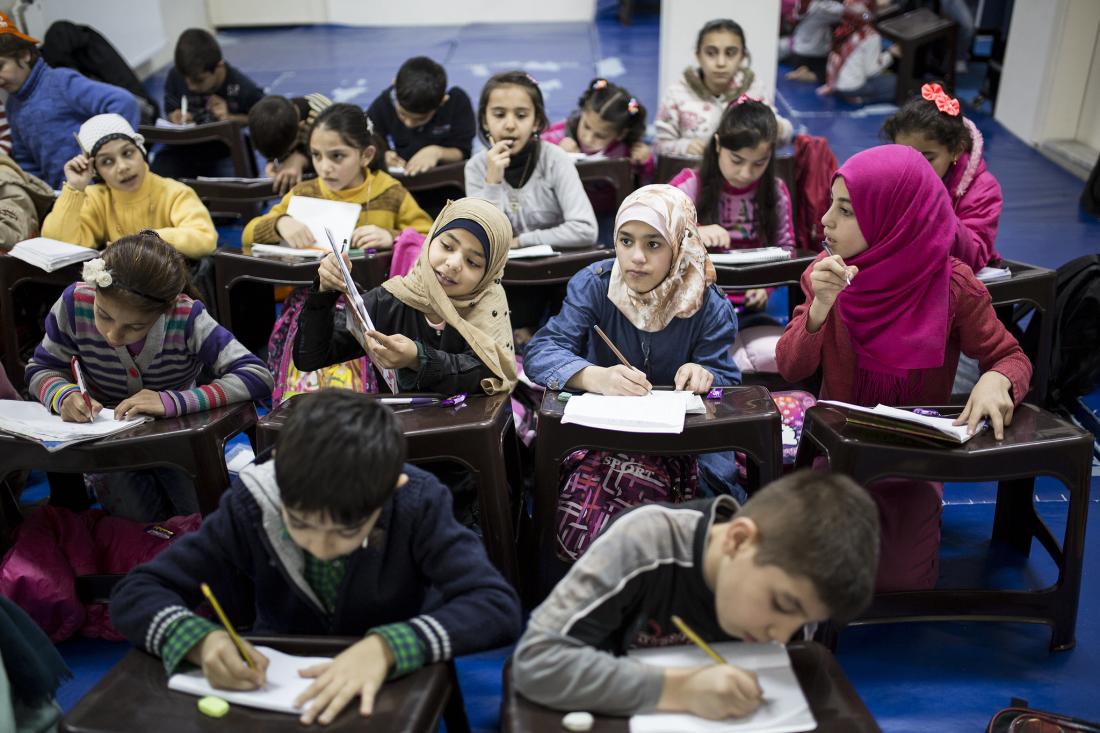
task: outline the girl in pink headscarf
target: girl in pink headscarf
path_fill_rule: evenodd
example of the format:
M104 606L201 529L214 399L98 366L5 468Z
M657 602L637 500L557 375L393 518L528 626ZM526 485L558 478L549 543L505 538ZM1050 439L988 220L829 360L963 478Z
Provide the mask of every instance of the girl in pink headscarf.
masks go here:
M921 155L905 145L886 145L857 153L842 166L832 181L832 206L821 219L832 255L823 252L801 277L806 303L798 307L777 346L778 368L785 379L796 382L822 370L821 397L867 405L943 404L949 400L960 352L978 360L982 373L958 421L973 429L987 417L998 440L1027 392L1033 368L1021 348L996 317L987 291L967 265L949 254L956 234L956 219L945 187ZM936 583L942 484L908 481L881 481L869 488L881 508L883 549L879 569L879 591L933 587Z

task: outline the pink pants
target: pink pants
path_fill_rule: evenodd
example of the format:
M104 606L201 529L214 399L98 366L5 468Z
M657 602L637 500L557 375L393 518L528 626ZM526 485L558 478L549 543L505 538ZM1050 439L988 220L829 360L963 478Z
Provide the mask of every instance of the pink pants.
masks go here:
M876 482L867 487L878 507L881 526L881 540L880 559L876 583L876 592L932 589L938 580L938 554L940 545L943 490L943 483L904 479L888 479Z

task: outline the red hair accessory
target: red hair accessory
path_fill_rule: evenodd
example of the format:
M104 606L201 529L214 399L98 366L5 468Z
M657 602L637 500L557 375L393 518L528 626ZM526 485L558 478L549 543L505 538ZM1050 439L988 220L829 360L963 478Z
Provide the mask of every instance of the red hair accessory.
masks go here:
M737 106L747 101L752 101L760 103L764 103L761 98L754 97L747 94L743 93L729 104L728 107L732 107Z
M592 85L592 89L596 91L606 88L608 84L607 80L602 78L594 81Z
M950 97L938 83L926 83L921 88L921 94L924 99L934 103L939 111L953 117L959 116L961 109L958 99Z
M640 107L638 102L635 97L631 97L627 104L627 108L628 112L631 116L636 115L639 111Z

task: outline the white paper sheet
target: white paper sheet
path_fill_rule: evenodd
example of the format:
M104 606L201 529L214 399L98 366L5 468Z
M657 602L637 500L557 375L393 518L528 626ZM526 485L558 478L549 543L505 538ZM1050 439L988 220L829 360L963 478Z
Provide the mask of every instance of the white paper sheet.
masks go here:
M163 117L159 117L155 120L154 127L162 129L188 129L193 128L197 125L193 122L183 123L175 123ZM184 108L182 111L187 112Z
M217 696L233 704L289 714L301 714L303 710L293 706L294 701L315 680L299 677L299 670L318 664L331 661L329 657L306 657L290 655L265 646L257 646L258 650L269 660L264 688L246 692L215 689L207 682L200 669L193 669L187 672L174 674L168 680L168 688L200 697L210 695Z
M8 253L12 256L37 267L47 272L52 272L74 263L92 259L101 255L96 249L76 245L44 237L37 237L16 243Z
M787 260L791 257L791 251L780 247L764 247L740 250L723 253L710 253L710 259L714 265L727 265L750 264Z
M143 417L115 421L112 408L104 408L91 423L76 423L66 422L58 415L53 414L41 403L29 401L0 400L0 430L41 443L49 451L53 452L75 443L96 439L127 430L150 419Z
M928 427L937 431L961 444L967 442L973 435L968 434L968 426L965 424L958 426L953 425L954 418L928 416L922 415L906 410L880 404L873 408L869 408L844 402L831 400L820 400L818 404L832 404L844 407L850 410L887 417ZM980 425L975 435L981 432L987 424L983 421Z
M983 268L976 273L977 278L983 282L987 282L996 281L1004 279L1011 279L1012 273L1009 268L997 268L988 266Z
M345 242L350 243L352 235L362 209L360 205L347 202L335 201L313 197L294 195L290 199L286 214L306 225L314 236L315 242L314 246L322 250L322 256L329 251L325 228L330 229L337 243L342 249L346 249Z
M627 432L677 434L683 432L686 406L684 394L670 391L656 391L644 396L611 396L588 393L573 396L567 402L563 413L562 422L603 429Z
M817 724L795 675L786 648L777 644L727 642L711 645L729 664L756 672L766 703L747 718L713 721L682 713L657 713L631 716L630 733L798 733L815 729ZM629 656L645 663L665 667L681 667L711 664L710 658L693 645L631 651Z
M509 250L508 255L508 259L520 259L541 257L558 255L559 253L553 249L551 245L543 244L524 247Z

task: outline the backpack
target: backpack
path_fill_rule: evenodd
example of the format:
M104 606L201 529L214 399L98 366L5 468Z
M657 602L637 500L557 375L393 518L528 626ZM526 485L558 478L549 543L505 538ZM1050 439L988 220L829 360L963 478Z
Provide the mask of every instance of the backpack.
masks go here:
M794 201L794 223L796 248L820 252L824 235L820 220L830 206L832 177L838 168L838 162L830 147L826 138L802 134L795 136L795 179L792 194Z
M987 733L1100 733L1100 725L1083 720L1059 714L1036 710L1028 708L1026 701L1013 699L1011 707L1000 710L992 718L987 729Z
M1100 384L1100 255L1092 254L1077 258L1059 267L1056 276L1056 292L1054 312L1048 316L1054 319L1049 382L1045 400L1050 405L1064 404L1092 391ZM1032 318L1023 335L1023 341L1032 347L1038 344L1039 320Z

